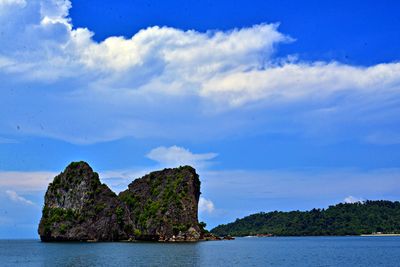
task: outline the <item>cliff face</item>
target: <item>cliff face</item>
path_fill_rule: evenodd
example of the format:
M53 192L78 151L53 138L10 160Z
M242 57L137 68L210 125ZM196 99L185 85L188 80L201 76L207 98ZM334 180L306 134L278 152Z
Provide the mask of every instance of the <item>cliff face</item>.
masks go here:
M101 184L97 172L96 174L86 162L78 162L72 163L62 173L55 177L53 181L49 186L45 196L45 204L43 209L42 218L39 225L39 235L43 241L78 241L91 240L108 241L119 240L128 238L127 230L131 224L129 217L129 211L124 203L119 200L115 194L106 185Z
M161 171L153 172L143 177L132 182L127 190L119 194L119 198L128 205L131 219L134 223L138 239L143 239L173 241L185 241L198 240L200 237L200 230L198 220L198 204L200 193L200 180L194 169L188 166L172 169L165 169Z
M132 239L162 241L196 241L202 238L197 216L200 191L200 183L199 178L194 169L188 166L154 172L132 182L126 191L122 192L118 196L99 180L98 174L85 162L73 162L62 173L55 177L53 181L49 186L45 196L45 203L38 231L42 241L86 241L90 240L105 241L115 241Z

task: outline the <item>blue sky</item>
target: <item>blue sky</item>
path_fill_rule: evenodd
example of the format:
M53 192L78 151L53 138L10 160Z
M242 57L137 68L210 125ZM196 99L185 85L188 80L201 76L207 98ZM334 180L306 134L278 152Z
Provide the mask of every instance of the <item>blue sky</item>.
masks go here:
M211 227L259 211L306 209L323 207L340 202L367 199L400 199L400 62L400 4L396 1L236 1L126 1L0 0L0 238L37 238L36 231L47 183L72 160L86 160L100 173L103 181L116 191L123 190L130 181L152 170L188 164L196 167L202 179L202 196L199 215Z

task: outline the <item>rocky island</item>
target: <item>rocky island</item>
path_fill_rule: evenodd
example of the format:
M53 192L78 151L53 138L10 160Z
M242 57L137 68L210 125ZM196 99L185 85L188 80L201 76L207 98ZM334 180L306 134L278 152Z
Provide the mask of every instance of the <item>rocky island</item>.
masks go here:
M199 177L194 168L187 166L153 172L133 181L126 190L117 195L104 184L100 182L99 175L85 162L73 162L49 184L45 197L45 201L39 226L38 232L42 241L117 241L130 240L163 241L170 242L185 241L214 240L218 238L204 230L204 224L198 222L198 204L200 193L200 182Z

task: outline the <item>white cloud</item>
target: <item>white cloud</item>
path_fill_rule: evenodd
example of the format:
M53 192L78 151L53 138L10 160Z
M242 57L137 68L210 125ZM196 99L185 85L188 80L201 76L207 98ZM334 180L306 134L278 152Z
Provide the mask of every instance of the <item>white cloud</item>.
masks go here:
M66 19L66 23L67 22L71 21L67 18L69 14L69 10L72 6L71 1L69 0L44 0L46 1L41 1L41 9L40 11L42 15L42 20L46 18L51 20L54 19L58 22L61 19Z
M142 167L138 167L133 169L128 170L108 170L99 172L100 179L104 183L112 190L117 193L126 190L129 184L135 179L140 178L152 171L158 170L156 168Z
M29 172L7 171L0 171L0 188L7 188L12 190L23 191L41 191L46 190L48 185L58 173L52 172Z
M199 212L204 213L204 212L209 213L213 213L215 209L214 204L211 200L206 199L202 197L200 197L198 205L199 211Z
M0 89L0 97L4 102L0 107L0 113L5 115L0 123L0 133L15 135L15 122L20 121L22 134L43 136L60 139L75 143L91 143L113 140L129 136L139 138L160 137L178 140L183 137L195 140L207 138L212 139L236 135L246 131L281 131L279 127L269 121L278 118L281 122L286 115L288 124L298 121L300 116L306 122L311 121L307 116L315 110L324 110L332 108L329 100L340 94L346 94L347 98L334 107L337 112L329 114L330 121L334 121L333 117L351 119L357 122L354 127L370 117L380 115L392 119L392 124L398 123L396 105L388 105L389 101L400 99L400 63L388 63L367 67L352 66L333 62L302 62L289 56L287 61L274 57L274 52L279 44L294 41L278 30L278 24L263 24L227 31L215 31L201 32L154 26L141 30L130 38L112 36L101 42L96 42L92 37L94 33L84 28L73 28L69 16L70 0L0 0L0 30L2 34L0 46L0 79L6 81ZM44 105L53 112L42 112ZM276 111L276 106L282 106L282 111ZM272 106L274 114L267 116ZM365 129L373 124L368 120ZM35 99L34 104L24 99ZM31 116L26 117L26 108ZM24 104L16 103L17 98Z
M177 81L178 77L185 83L189 82L200 83L206 78L218 73L235 70L242 71L260 66L260 56L269 57L273 51L274 44L289 40L289 38L278 32L276 24L261 24L248 28L238 29L228 32L212 32L202 33L194 31L184 31L172 28L156 26L141 30L130 39L126 39L122 37L111 37L100 43L91 42L87 41L88 35L77 34L74 40L84 64L92 68L107 71L130 71L135 75L133 68L154 68L148 64L162 65L165 69L158 75L174 79L167 83Z
M164 166L169 166L174 167L182 165L191 165L197 167L203 167L207 164L210 163L209 160L213 159L218 155L215 153L211 153L197 154L193 153L187 149L180 147L176 146L166 147L162 146L151 150L147 155L148 158L153 160L159 163Z
M15 191L9 190L7 190L6 193L9 199L13 201L13 202L20 203L25 204L23 205L28 205L35 206L35 205L32 201L28 200L23 197L18 195Z
M398 85L400 81L400 64L397 63L376 65L368 68L348 66L336 63L324 63L308 64L291 63L269 68L263 70L254 70L246 72L237 72L218 75L205 83L201 91L202 95L212 98L216 97L221 101L227 101L232 105L242 105L246 103L263 99L268 99L278 101L296 101L311 98L323 98L344 90L360 91L363 93L378 93L383 90L386 91L399 91Z
M346 197L343 201L345 202L343 203L361 203L365 201L363 198L359 198L351 196Z

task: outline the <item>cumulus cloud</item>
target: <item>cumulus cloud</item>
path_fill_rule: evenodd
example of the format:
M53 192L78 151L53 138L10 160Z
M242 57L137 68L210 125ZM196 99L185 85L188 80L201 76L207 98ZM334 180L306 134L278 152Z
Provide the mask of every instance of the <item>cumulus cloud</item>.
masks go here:
M161 164L161 165L174 167L182 165L190 165L199 167L203 167L207 164L210 163L209 160L213 159L218 155L215 153L211 153L197 154L193 153L187 149L180 147L176 146L166 147L162 146L152 149L147 155L147 157Z
M10 200L14 201L12 202L20 203L26 205L35 206L35 205L32 201L28 200L23 197L18 195L15 191L9 190L8 191L7 189L6 194Z
M187 31L166 27L151 27L140 31L131 38L127 39L120 37L111 37L100 43L92 43L77 47L81 50L83 61L86 65L92 68L119 72L137 67L148 68L150 63L163 66L162 76L167 75L171 78L178 79L177 75L181 72L181 79L185 82L202 83L204 79L211 76L215 73L225 72L234 70L241 71L251 68L257 68L262 64L260 56L269 57L273 51L274 44L287 40L285 36L277 31L277 24L261 24L249 28L237 29L227 32L212 32L202 33L191 30Z
M309 98L323 98L342 91L349 90L363 91L361 93L367 93L378 92L382 90L399 90L398 85L400 81L400 64L396 63L378 65L367 68L348 66L336 63L295 64L289 63L281 66L273 67L262 70L254 70L246 72L222 74L206 82L202 88L201 92L204 96L215 97L219 99L223 99L233 105L242 105L248 102L263 99L273 99L283 101L294 101Z
M204 213L210 213L214 212L215 209L214 204L211 200L206 199L202 197L200 197L198 205L199 211L199 212Z
M140 138L145 137L184 138L220 138L243 131L265 130L267 125L271 131L279 131L264 113L274 108L275 116L283 120L283 116L301 116L313 109L331 108L331 100L341 94L356 100L340 104L336 112L326 116L347 117L348 113L354 114L353 121L373 109L374 116L385 113L396 114L397 110L394 100L399 99L400 63L393 62L367 67L346 65L338 62L303 62L299 60L283 60L274 57L274 52L280 44L295 41L279 31L279 24L262 24L225 31L200 32L193 30L184 31L176 28L155 26L141 30L129 38L112 36L99 43L92 38L94 33L85 28L73 28L69 13L72 3L67 0L0 0L0 28L2 35L0 46L0 78L5 81L0 87L0 97L4 102L0 107L0 113L7 114L0 123L0 133L15 134L15 121L20 121L23 134L46 136L76 143L91 143L113 140L129 136ZM248 118L263 117L266 121L253 121ZM44 105L53 112L48 113L41 110ZM29 108L31 116L27 118L25 108ZM277 105L283 107L281 113L275 109ZM393 115L392 124L399 123ZM297 120L288 118L287 123ZM15 98L23 103L15 103ZM35 103L31 103L30 99L36 99Z
M353 196L349 196L347 197L343 200L345 204L346 203L351 203L349 204L356 203L363 203L365 200L362 198L358 198Z

